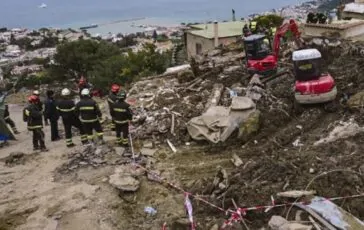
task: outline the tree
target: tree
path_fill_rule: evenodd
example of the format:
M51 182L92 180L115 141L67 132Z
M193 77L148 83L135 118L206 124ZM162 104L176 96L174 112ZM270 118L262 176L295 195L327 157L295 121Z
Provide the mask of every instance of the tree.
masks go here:
M121 54L118 47L112 44L102 41L100 42L92 40L84 40L82 39L77 41L71 42L67 42L60 44L57 48L57 53L54 58L56 65L52 66L52 73L57 75L58 77L62 78L66 77L77 78L81 75L85 75L89 72L93 71L95 65L108 58L112 56Z
M284 20L282 17L274 14L269 14L271 15L265 15L259 16L254 20L258 23L257 24L263 27L267 28L271 27L271 23L274 27L278 27L281 26Z

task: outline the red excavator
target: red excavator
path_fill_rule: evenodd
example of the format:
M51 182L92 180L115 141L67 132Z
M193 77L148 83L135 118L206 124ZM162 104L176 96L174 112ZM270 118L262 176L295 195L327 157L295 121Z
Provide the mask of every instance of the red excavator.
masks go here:
M254 34L244 38L244 42L246 54L246 62L247 68L249 73L256 73L264 76L269 75L277 71L278 61L281 41L285 36L288 31L292 33L296 43L299 48L302 48L303 44L300 37L300 33L297 25L295 21L292 19L287 23L284 24L275 32L273 44L271 44L271 40L264 34Z
M246 64L249 73L256 73L262 76L271 76L267 78L275 79L274 75L277 71L281 39L290 31L299 50L293 52L292 56L292 60L294 64L295 84L295 101L299 104L310 104L323 103L333 101L336 97L337 91L333 77L328 73L323 73L321 69L321 53L316 49L304 49L304 43L301 38L296 22L292 19L287 23L283 24L277 31L274 37L273 46L273 52L271 49L272 46L270 41L265 35L261 34L250 35L244 39L246 54Z

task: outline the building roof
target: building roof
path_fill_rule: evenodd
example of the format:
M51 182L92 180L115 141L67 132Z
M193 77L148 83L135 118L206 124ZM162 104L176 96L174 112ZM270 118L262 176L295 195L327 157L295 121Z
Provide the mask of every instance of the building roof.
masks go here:
M219 38L226 37L232 37L241 36L242 34L242 29L246 22L242 21L231 21L229 22L219 22L218 25L218 34ZM200 24L191 26L192 28L197 30L190 30L189 32L190 34L210 39L214 38L214 23L209 23L211 24Z
M346 20L334 22L331 24L319 24L305 23L304 26L307 27L311 27L324 28L340 30L345 30L354 27L359 26L364 24L364 21L362 20L355 20L353 19L349 21L347 20Z
M344 12L350 12L362 14L364 13L364 4L356 3L350 3L345 5Z
M292 60L294 61L298 61L314 59L321 58L321 53L316 49L304 49L302 50L294 51L292 55Z

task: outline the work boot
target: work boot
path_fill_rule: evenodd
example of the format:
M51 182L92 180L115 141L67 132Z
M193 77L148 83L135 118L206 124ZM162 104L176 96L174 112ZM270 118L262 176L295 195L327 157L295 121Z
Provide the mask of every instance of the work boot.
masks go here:
M43 147L39 150L42 152L48 152L49 150L45 147Z
M37 151L40 150L40 147L33 147L33 151Z
M75 145L76 144L72 143L66 146L69 148L71 148L75 146Z

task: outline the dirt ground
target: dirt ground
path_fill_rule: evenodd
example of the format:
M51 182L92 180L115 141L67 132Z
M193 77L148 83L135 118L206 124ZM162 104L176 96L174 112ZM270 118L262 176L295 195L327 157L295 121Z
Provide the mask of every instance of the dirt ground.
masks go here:
M246 142L233 138L225 143L216 145L192 142L187 145L183 143L176 146L178 151L174 154L163 141L158 146L158 151L148 161L164 178L189 192L193 193L226 210L234 207L232 200L240 207L246 207L271 204L271 197L279 192L291 190L316 190L317 194L324 197L344 196L362 194L364 189L364 161L362 155L364 148L364 122L361 109L349 109L343 100L348 95L353 95L364 89L364 80L358 72L364 67L361 57L342 56L328 63L330 71L337 81L338 93L335 112L325 111L325 105L309 106L294 110L291 90L293 79L288 77L276 85L271 85L267 92L271 97L262 99L257 105L263 115L260 132ZM67 149L64 141L50 142L49 127L45 127L47 144L50 151L45 153L33 153L30 134L21 119L22 106L10 105L10 112L21 133L16 141L11 141L9 146L0 150L0 230L41 230L90 230L139 229L154 230L161 229L163 224L167 222L167 229L189 229L184 208L184 193L164 184L148 180L146 176L140 177L140 189L134 193L122 193L108 183L108 178L118 165L106 163L100 166L83 166L65 173L58 170L68 164L71 150ZM207 230L229 218L226 214L191 197L197 229ZM251 230L266 227L270 217L274 214L286 216L288 211L285 207L267 212L261 211L247 212L246 221ZM346 199L336 203L360 219L364 220L364 203L362 199ZM216 186L213 180L219 177L218 172L222 169L226 171L227 179L223 188ZM6 158L16 151L25 153L20 160L6 165ZM332 142L321 143L336 127L343 127L341 131L332 138ZM243 163L238 168L231 163L231 157L235 154L240 157ZM154 216L144 212L145 207L153 207L157 212ZM115 138L107 135L106 139L110 145ZM75 144L80 145L79 137L74 137ZM294 209L287 218L294 219ZM349 135L341 137L347 130Z

